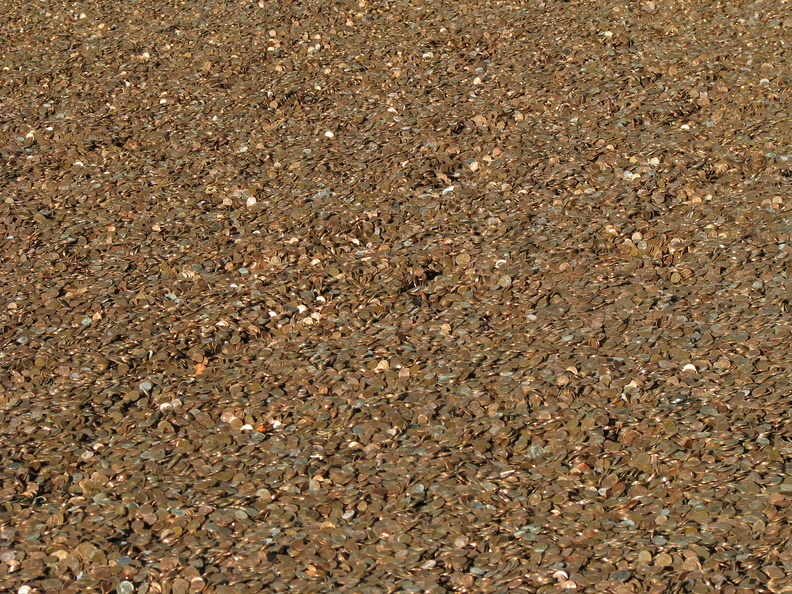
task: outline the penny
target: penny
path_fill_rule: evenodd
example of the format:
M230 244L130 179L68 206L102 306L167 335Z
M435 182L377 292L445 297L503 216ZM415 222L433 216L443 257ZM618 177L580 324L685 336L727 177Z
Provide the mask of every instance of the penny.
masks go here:
M0 444L3 450L0 532L0 589L5 591L228 592L356 590L364 591L725 590L787 587L788 568L770 552L786 547L785 512L792 483L785 473L789 348L789 184L792 177L785 48L789 19L778 2L757 11L739 4L572 3L290 2L205 3L178 7L155 0L75 6L10 3L1 31L14 45L3 57L0 218Z

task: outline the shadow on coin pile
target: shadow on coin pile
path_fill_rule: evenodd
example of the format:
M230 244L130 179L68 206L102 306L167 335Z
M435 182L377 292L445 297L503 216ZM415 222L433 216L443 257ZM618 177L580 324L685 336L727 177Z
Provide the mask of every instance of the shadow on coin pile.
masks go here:
M0 590L11 592L217 593L295 592L783 592L790 585L789 462L790 277L789 14L782 2L520 2L347 1L100 2L7 4L0 81L0 276L0 441L4 455L0 496Z

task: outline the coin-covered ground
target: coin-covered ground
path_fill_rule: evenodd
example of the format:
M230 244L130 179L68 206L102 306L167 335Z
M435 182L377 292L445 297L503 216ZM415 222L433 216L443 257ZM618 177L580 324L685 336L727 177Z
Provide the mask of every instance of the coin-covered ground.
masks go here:
M791 278L792 230L790 95L792 5L782 1L464 0L61 1L5 2L0 20L0 442L0 591L17 593L494 592L791 592L792 588Z

